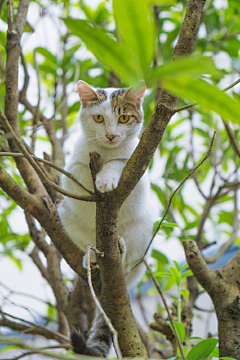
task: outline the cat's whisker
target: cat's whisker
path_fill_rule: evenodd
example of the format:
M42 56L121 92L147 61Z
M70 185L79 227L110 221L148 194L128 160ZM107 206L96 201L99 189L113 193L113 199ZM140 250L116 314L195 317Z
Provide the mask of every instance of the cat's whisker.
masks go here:
M81 144L83 145L89 141L92 140L96 139L94 138L96 137L88 139L86 141Z

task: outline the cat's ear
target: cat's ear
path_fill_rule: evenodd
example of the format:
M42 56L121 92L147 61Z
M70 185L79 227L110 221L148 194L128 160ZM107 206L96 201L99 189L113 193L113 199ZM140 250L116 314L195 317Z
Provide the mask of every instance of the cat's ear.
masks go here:
M86 107L89 102L93 102L98 101L98 97L96 93L87 83L83 81L79 81L77 85L77 87L81 103L83 107Z
M139 107L143 100L144 96L144 94L146 89L146 85L145 85L144 81L141 81L141 85L139 89L136 91L132 90L131 86L129 89L128 87L128 89L124 95L124 99L127 101L130 101L136 103Z

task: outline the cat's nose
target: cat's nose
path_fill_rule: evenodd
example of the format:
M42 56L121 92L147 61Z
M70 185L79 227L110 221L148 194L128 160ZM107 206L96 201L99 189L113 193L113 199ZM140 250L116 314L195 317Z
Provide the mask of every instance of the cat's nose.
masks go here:
M118 135L111 135L107 134L106 137L111 141Z

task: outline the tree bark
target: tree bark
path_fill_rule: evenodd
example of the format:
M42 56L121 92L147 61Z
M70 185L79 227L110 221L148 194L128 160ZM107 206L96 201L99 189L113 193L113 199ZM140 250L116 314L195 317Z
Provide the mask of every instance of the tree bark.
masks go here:
M212 300L215 308L218 321L219 347L219 357L231 357L236 359L240 358L240 295L240 283L239 279L240 261L240 252L238 252L230 262L220 270L213 272L209 269L198 248L196 242L189 240L184 242L184 246L187 259L190 268L200 284L205 288Z

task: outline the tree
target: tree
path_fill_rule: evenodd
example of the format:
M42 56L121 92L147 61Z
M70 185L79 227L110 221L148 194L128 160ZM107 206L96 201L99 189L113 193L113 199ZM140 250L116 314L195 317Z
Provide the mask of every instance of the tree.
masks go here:
M140 79L144 79L151 92L144 101L146 126L139 145L124 169L117 190L106 194L94 193L80 200L96 201L97 249L110 257L97 257L101 271L93 270L91 276L96 293L102 283L101 303L118 334L119 346L124 357L143 357L145 353L143 342L147 345L146 334L140 337L131 312L123 274L116 230L117 215L121 206L149 165L154 166L158 159L151 160L157 148L165 162L163 174L164 183L151 185L166 210L167 222L156 223L155 236L162 226L167 237L177 236L183 242L190 270L184 273L178 264L174 267L168 265L168 260L158 251L153 252L158 266L147 267L151 274L155 271L157 280L166 290L176 281L180 293L166 319L159 313L153 326L171 341L175 354L184 359L206 359L218 342L214 339L207 339L192 347L186 338L190 336L191 310L199 293L198 283L202 285L213 300L219 324L219 357L239 358L239 286L238 281L239 253L222 269L211 273L205 262L213 262L235 242L238 244L238 205L237 194L240 186L238 165L240 156L238 127L239 121L239 94L235 90L230 97L226 92L239 82L235 77L239 64L239 21L240 13L237 2L233 1L224 9L218 9L217 3L191 0L179 2L171 1L121 0L113 1L114 19L117 25L115 29L108 3L103 2L94 11L81 1L79 6L70 1L53 2L62 12L62 17L66 27L60 37L61 50L55 56L49 49L38 47L26 54L21 39L23 32L34 33L34 24L26 21L29 0L0 2L1 17L8 25L7 35L2 31L0 52L1 80L5 82L5 89L1 88L1 121L1 153L0 178L1 196L6 196L9 206L3 211L1 227L3 254L17 262L15 248L26 251L31 241L35 244L30 256L53 290L56 300L58 331L11 320L4 312L0 321L2 326L55 339L61 343L65 342L68 329L78 327L85 332L88 328L94 306L86 282L86 272L82 267L82 252L65 236L54 205L64 196L75 196L63 191L59 184L59 172L64 165L63 144L78 110L78 101L69 104L66 90L75 88L76 81L80 78L96 86L138 86ZM17 204L24 210L31 237L12 235L6 219ZM40 160L34 156L36 145L40 140L37 130L41 125L45 129L43 140L51 143L52 152ZM222 238L227 240L214 258L203 259L200 251ZM65 283L60 265L63 258L78 275L72 282L73 290ZM38 102L33 106L29 92L30 70L34 71L38 84ZM196 208L190 202L186 192L194 184L194 193L198 192L203 197ZM83 42L96 58L78 59L77 53ZM99 157L92 153L91 164L93 179L99 168ZM42 91L55 106L49 118L43 99ZM222 69L217 60L222 51L232 61ZM18 90L19 56L24 74L24 86ZM46 16L49 4L43 5L37 1L30 1L30 7L34 4ZM72 19L74 9L83 11L85 20ZM210 146L213 130L217 130L212 154L205 149ZM8 340L3 336L2 342L28 347L18 340ZM221 80L228 81L231 86L221 91ZM188 292L180 287L187 280ZM101 75L89 76L97 68ZM166 358L164 353L155 352L155 356ZM200 26L204 35L196 38ZM173 193L179 184L183 185L179 192ZM229 208L222 207L226 202L230 203ZM182 343L186 344L187 358ZM40 254L47 260L45 266ZM52 241L46 241L46 233ZM181 295L185 298L181 307ZM195 169L198 161L202 166ZM180 100L180 108L175 108ZM178 321L174 322L176 312ZM187 179L193 174L192 181ZM188 131L189 139L184 135ZM169 280L166 287L166 276Z

